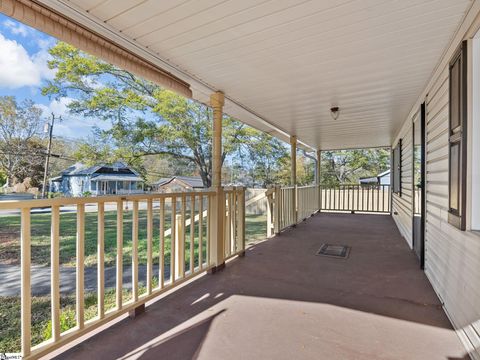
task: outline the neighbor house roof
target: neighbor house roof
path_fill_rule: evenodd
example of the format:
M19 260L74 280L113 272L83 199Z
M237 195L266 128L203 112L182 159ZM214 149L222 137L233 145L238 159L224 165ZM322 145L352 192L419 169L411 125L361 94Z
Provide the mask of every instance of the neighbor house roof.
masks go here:
M140 176L137 172L124 163L120 161L110 164L97 164L93 166L88 166L82 163L78 162L64 170L61 173L62 176L85 176L92 175L99 170L103 168L111 168L112 173L116 173L116 171L121 170L127 169L132 172L136 176ZM116 175L122 175L121 173Z
M204 188L203 180L199 177L177 176L172 176L174 177L166 178L162 178L155 182L154 185L159 186L163 186L176 181L180 182L192 188Z
M390 174L390 169L387 170L381 173L374 177L370 177L360 178L359 181L361 183L374 183L378 181L379 181L379 179L386 176Z

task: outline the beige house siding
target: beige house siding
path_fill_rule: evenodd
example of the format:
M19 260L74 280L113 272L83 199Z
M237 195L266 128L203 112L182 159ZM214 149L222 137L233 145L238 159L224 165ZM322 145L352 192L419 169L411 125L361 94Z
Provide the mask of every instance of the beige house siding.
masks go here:
M460 44L462 39L470 39L478 28L480 23L479 17L467 16L466 20L436 71L434 75L395 139L393 146L402 138L403 145L402 160L402 196L393 195L393 212L398 212L393 217L398 227L410 246L412 246L412 180L412 119L421 103L426 100L426 162L426 202L425 271L434 289L444 305L445 310L474 359L480 359L480 234L472 231L460 231L448 223L448 135L449 97L448 64L453 52ZM471 212L467 210L467 223L468 225ZM467 191L467 199L472 197L471 191ZM468 59L471 64L471 51ZM470 71L469 81L473 78Z

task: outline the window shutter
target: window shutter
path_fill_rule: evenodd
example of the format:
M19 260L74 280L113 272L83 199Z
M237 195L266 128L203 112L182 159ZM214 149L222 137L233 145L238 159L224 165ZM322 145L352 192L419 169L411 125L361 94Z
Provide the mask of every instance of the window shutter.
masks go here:
M449 203L448 220L450 224L462 230L466 228L465 214L466 204L466 168L467 164L466 159L467 146L466 141L467 129L467 43L465 40L452 59L449 66Z
M402 153L402 139L400 139L396 147L394 148L393 153L393 192L401 196L401 186L402 186L401 182L402 176L401 177L402 165L401 161Z
M191 97L192 93L189 84L163 69L134 54L128 50L97 34L76 23L62 15L57 13L38 3L31 0L2 0L0 3L0 12L23 23L48 34L77 48L125 70L129 71L168 89L172 90L186 97Z

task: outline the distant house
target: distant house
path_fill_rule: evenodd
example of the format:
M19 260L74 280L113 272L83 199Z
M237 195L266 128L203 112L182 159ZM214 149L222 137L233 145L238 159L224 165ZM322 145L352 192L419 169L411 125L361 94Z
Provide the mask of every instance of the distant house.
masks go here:
M130 168L122 162L117 162L111 165L101 164L89 167L81 163L77 163L62 171L59 176L50 179L49 183L51 192L60 192L67 196L81 196L87 193L94 195L105 195L124 194L139 193L143 192L144 184L143 180L136 171Z
M169 178L163 178L159 180L153 184L153 190L159 192L164 192L169 193L173 192L190 191L198 189L203 189L204 187L202 179L198 177L178 176L174 176Z
M362 178L359 181L360 184L366 184L364 185L371 184L386 185L390 185L390 169L381 173L374 177Z

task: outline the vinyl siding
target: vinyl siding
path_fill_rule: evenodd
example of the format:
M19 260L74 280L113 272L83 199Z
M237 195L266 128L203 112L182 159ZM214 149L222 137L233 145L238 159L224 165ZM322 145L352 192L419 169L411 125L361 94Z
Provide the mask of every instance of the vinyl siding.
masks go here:
M448 67L445 67L427 95L426 118L427 122L426 175L426 199L427 203L426 220L426 254L425 271L454 325L477 347L476 358L480 358L480 235L469 231L460 231L448 223L448 101Z
M470 352L472 359L480 359L480 234L472 231L460 231L448 223L448 128L449 102L448 57L437 70L423 96L417 100L417 105L426 100L426 203L425 270L427 276L443 304L446 312ZM393 217L400 231L412 248L412 199L411 194L412 184L411 180L412 158L412 119L414 115L410 114L394 141L393 147L401 137L404 144L402 154L402 196L393 195ZM450 47L455 49L460 43L460 39ZM479 19L475 25L469 28L478 28ZM468 192L467 197L472 195Z

